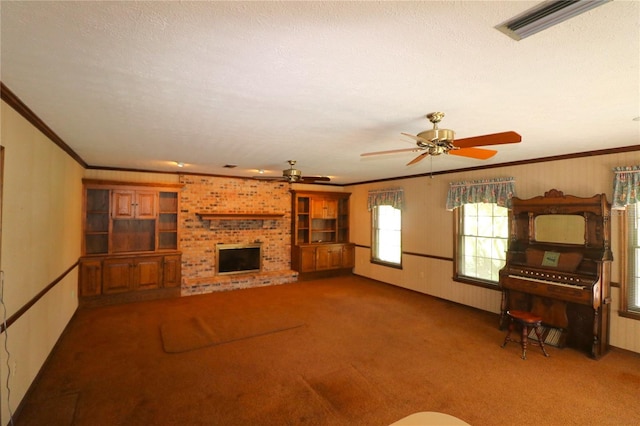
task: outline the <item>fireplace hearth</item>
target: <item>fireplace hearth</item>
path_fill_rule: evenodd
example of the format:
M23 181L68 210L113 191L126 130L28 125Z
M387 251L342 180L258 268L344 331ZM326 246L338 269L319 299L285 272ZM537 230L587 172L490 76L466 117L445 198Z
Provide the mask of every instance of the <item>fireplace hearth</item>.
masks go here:
M261 243L252 243L248 244L216 244L216 271L217 275L223 275L236 274L261 271L262 265Z

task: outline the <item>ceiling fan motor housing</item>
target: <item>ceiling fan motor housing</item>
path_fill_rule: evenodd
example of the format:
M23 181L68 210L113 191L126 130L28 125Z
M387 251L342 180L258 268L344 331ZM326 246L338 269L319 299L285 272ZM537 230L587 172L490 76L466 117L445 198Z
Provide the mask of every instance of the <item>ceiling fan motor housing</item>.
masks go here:
M450 142L454 140L455 132L449 129L440 129L436 128L422 132L417 135L420 138L425 139L434 143L445 142ZM422 147L426 147L429 146L420 141L418 141L418 145Z
M290 182L296 182L300 180L302 176L302 172L299 170L292 168L288 169L283 170L283 176Z

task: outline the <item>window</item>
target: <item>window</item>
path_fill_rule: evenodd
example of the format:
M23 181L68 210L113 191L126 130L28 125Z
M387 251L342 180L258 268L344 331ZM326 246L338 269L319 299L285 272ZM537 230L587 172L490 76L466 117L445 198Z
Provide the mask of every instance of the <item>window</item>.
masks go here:
M614 173L612 209L622 211L621 232L621 258L620 295L620 304L619 315L640 320L640 207L638 194L640 194L640 165L615 167L613 169Z
M401 264L401 210L388 205L379 205L372 208L373 216L373 225L372 236L373 240L372 247L372 261L400 266Z
M494 285L499 282L499 272L505 265L508 246L508 209L493 203L473 203L464 205L457 209L457 239L455 247L456 255L455 270L455 278Z
M620 314L624 316L640 319L640 204L630 204L626 206L625 212L626 220L623 220L622 233L623 249L623 262L626 262L626 269L624 263L622 269L627 271L626 275L621 278L621 307Z

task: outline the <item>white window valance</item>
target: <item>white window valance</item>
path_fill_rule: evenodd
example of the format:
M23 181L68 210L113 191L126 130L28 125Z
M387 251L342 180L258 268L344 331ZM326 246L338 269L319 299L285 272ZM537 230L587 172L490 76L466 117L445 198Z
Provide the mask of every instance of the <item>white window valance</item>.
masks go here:
M382 205L390 205L397 209L402 210L404 206L404 190L401 188L391 188L393 189L370 190L368 193L367 207L370 212L374 207Z
M446 210L452 210L465 204L480 203L494 203L502 207L511 208L511 201L513 196L515 196L515 179L511 178L500 178L484 180L457 182L450 183L450 187L447 195Z
M627 205L640 203L640 165L633 166L614 167L613 197L612 208L615 209L624 209Z

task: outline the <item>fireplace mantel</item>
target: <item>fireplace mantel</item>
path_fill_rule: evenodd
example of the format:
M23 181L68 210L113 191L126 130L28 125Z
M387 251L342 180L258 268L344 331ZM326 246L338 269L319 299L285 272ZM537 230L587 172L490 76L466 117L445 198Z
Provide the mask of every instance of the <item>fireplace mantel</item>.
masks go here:
M226 213L198 212L197 215L203 220L261 220L276 219L284 217L285 213L232 213L234 212Z

